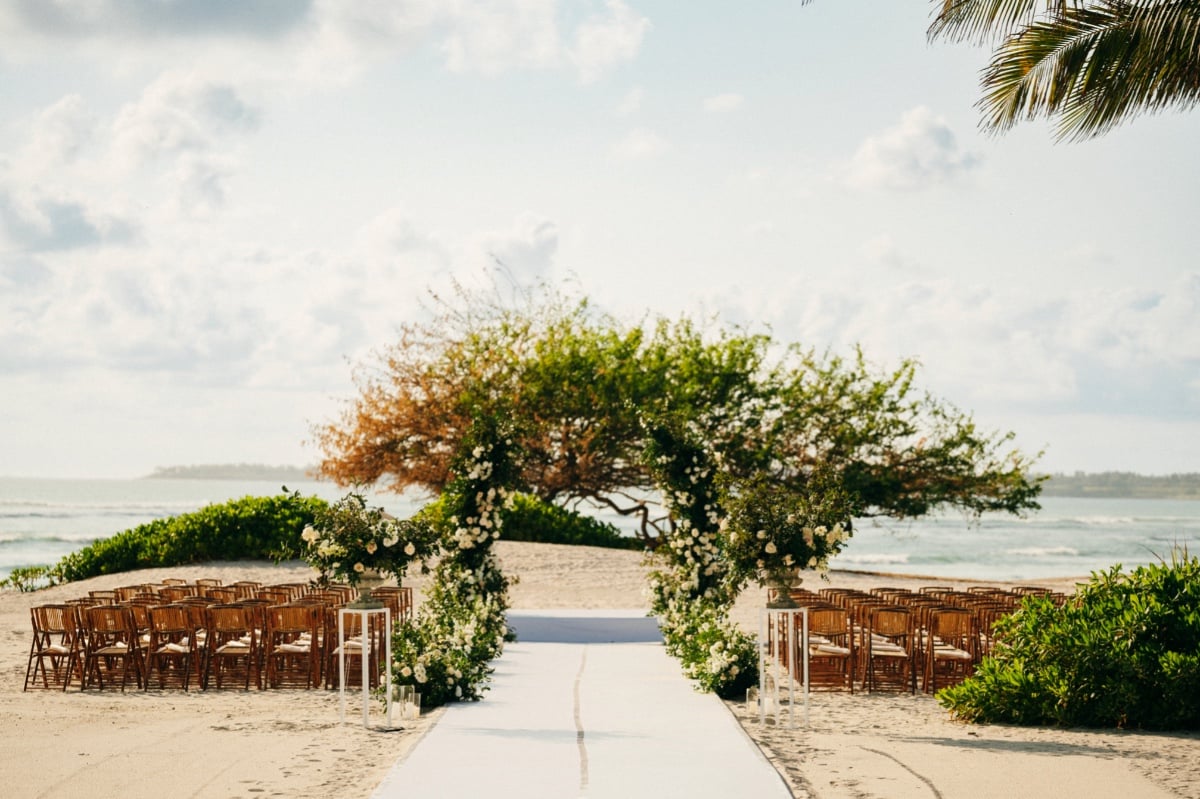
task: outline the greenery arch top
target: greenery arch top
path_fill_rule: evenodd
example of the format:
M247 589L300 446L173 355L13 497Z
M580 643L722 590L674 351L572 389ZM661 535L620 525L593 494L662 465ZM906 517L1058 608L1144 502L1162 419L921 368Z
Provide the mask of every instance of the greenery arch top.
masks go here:
M398 341L355 370L358 392L337 420L314 427L314 438L323 453L319 473L338 482L440 494L442 536L453 557L443 559L431 598L436 614L400 634L396 651L419 660L428 695L430 652L476 648L481 655L495 654L501 644L506 583L487 552L500 523L495 500L518 488L549 504L575 509L589 505L630 516L651 560L652 611L661 619L668 644L705 688L730 692L753 677L753 645L726 621L726 611L747 581L801 568L819 568L847 542L857 517L914 517L943 506L977 515L989 510L1020 514L1036 508L1040 482L1030 472L1033 460L1009 447L1013 434L982 433L969 415L914 389L915 361L881 373L858 350L849 359L777 343L769 335L682 318L625 324L545 285L506 300L497 292L456 291L451 300L436 299L428 321L403 325ZM440 665L447 699L475 695L465 660Z

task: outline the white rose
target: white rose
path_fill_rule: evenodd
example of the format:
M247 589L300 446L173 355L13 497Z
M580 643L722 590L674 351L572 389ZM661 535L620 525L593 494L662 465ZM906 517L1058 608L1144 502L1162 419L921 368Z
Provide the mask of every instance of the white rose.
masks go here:
M416 548L413 542L409 542L404 548L404 552L409 556L414 556L416 552Z
M777 548L774 542L768 541L765 547L765 551L769 554L776 554Z

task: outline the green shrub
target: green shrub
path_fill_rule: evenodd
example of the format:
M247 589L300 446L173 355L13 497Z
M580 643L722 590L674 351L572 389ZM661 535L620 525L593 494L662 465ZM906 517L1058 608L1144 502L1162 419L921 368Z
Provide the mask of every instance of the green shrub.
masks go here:
M8 577L0 581L0 588L14 588L22 592L30 592L56 584L50 567L42 565L18 567L12 569Z
M644 544L640 539L624 536L615 526L574 511L541 500L533 495L517 493L512 496L509 504L502 513L504 540L591 546L637 550L644 549ZM433 521L443 518L442 498L440 498L421 508L416 517Z
M94 543L66 556L50 570L51 579L60 582L76 581L99 575L153 567L167 567L212 560L265 559L281 560L299 557L302 550L301 533L326 502L317 497L302 497L296 492L272 497L249 497L204 507L192 513L151 521Z
M1177 552L1170 562L1140 567L1126 575L1117 567L1095 574L1073 601L1060 608L1045 599L1028 599L1019 611L1002 621L996 631L1001 643L992 658L985 659L973 677L938 694L939 701L962 720L1019 724L1162 729L1200 729L1200 560Z
M645 546L639 539L623 536L615 526L557 505L545 502L530 494L516 494L509 508L505 509L503 538L507 540L580 545L641 550Z

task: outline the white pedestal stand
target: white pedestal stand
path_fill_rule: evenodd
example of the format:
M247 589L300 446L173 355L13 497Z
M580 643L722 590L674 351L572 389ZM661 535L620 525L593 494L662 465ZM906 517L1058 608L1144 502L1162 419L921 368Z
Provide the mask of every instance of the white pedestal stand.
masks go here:
M342 608L338 610L338 652L340 721L344 723L346 715L346 671L345 618L352 614L360 615L360 629L362 631L361 668L362 719L364 728L370 728L369 719L370 685L369 674L369 665L373 637L371 633L370 616L382 613L384 620L384 651L382 684L385 695L387 728L392 728L392 705L391 666L392 659L391 640L392 623L390 608Z
M804 709L804 725L809 726L809 672L808 654L809 646L808 609L803 607L792 609L776 609L766 608L760 611L759 640L759 721L764 724L769 711L777 725L781 722L783 699L787 698L788 727L796 727L795 714L797 677L799 681Z

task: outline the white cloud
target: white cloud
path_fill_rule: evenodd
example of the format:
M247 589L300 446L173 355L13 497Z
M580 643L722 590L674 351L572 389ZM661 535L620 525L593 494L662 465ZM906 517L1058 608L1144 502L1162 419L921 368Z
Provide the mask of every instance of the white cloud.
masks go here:
M617 108L617 114L620 116L629 116L637 112L641 107L645 97L645 91L640 87L635 87L626 94Z
M227 194L226 183L236 172L236 161L225 157L185 153L180 155L171 174L178 188L174 208L178 213L188 215L210 215L225 207Z
M571 57L578 70L581 80L588 82L596 80L605 72L618 64L632 60L640 49L645 36L652 27L649 19L639 15L620 0L607 0L607 13L595 15L585 21L576 29L574 45L571 49Z
M636 160L654 157L661 154L669 149L669 143L663 138L651 130L639 128L629 132L615 145L613 152L616 157L623 160Z
M172 2L130 2L126 0L38 0L3 4L2 29L15 30L53 38L125 38L189 37L223 35L262 37L276 36L300 23L309 10L309 3L295 0L241 0L231 3L214 3L203 0L176 0Z
M451 6L438 0L411 0L389 3L347 3L342 0L316 0L311 16L310 38L306 46L320 50L327 50L332 57L329 61L342 61L355 58L355 54L377 57L387 53L404 52L428 38L445 13L449 13Z
M1058 295L1020 289L998 290L952 280L866 281L845 285L834 274L818 278L805 274L773 284L770 292L726 291L706 298L726 319L747 324L767 324L783 340L810 344L823 342L844 353L860 343L871 360L886 366L916 356L922 364L920 384L957 405L986 413L1062 414L1071 412L1134 416L1151 419L1200 417L1200 273L1192 273L1157 289L1117 292L1086 289ZM888 258L903 258L888 241L880 242Z
M491 76L518 69L572 69L587 83L636 56L651 23L619 0L609 0L603 8L563 31L559 0L408 0L392 3L348 3L337 0L263 0L215 4L199 1L126 3L119 0L49 0L0 5L0 36L7 42L0 59L40 58L51 47L89 53L126 72L178 62L182 54L214 76L271 83L283 91L295 91L297 83L325 85L350 81L370 65L408 56L426 46L440 50L447 70Z
M74 161L84 147L93 137L97 120L86 108L83 98L77 94L70 94L38 112L32 121L28 137L28 145L22 155L22 162L33 161L27 166L32 171L39 171Z
M555 15L556 5L554 0L504 0L493 2L468 0L456 5L442 49L446 57L447 66L453 71L464 72L472 71L491 76L513 68L545 68L557 64L560 51L559 37Z
M145 87L138 99L121 107L112 124L112 159L114 168L127 176L143 173L164 186L171 196L166 205L177 212L188 214L210 214L225 207L228 181L237 175L241 168L239 149L259 127L261 110L246 100L236 86L189 73L167 72Z
M875 264L883 267L890 272L918 272L918 268L910 262L892 236L887 234L882 234L864 240L858 248L859 252L868 264Z
M548 276L552 272L559 241L559 232L557 224L551 220L528 212L519 216L510 230L485 234L482 240L483 249L492 256L507 269L522 283L529 283L534 279Z
M129 221L92 208L85 201L71 197L45 196L33 190L19 198L0 189L0 228L15 251L42 252L74 249L104 244L123 244L131 242L136 236L136 226Z
M259 110L246 103L231 84L214 82L193 74L165 73L147 87L137 101L125 105L117 115L114 125L116 148L136 163L161 155L176 155L183 152L211 150L225 135L252 131L258 126Z
M746 226L745 229L746 233L752 237L759 238L774 236L778 231L776 224L770 220L758 220Z
M942 117L935 116L927 107L918 107L904 114L898 124L878 135L869 137L861 144L848 165L846 179L849 185L860 188L881 188L897 190L913 190L951 181L980 165L979 156L961 151L954 134Z
M744 99L742 95L734 93L724 93L705 98L703 105L704 110L709 113L729 113L737 110L743 105Z

